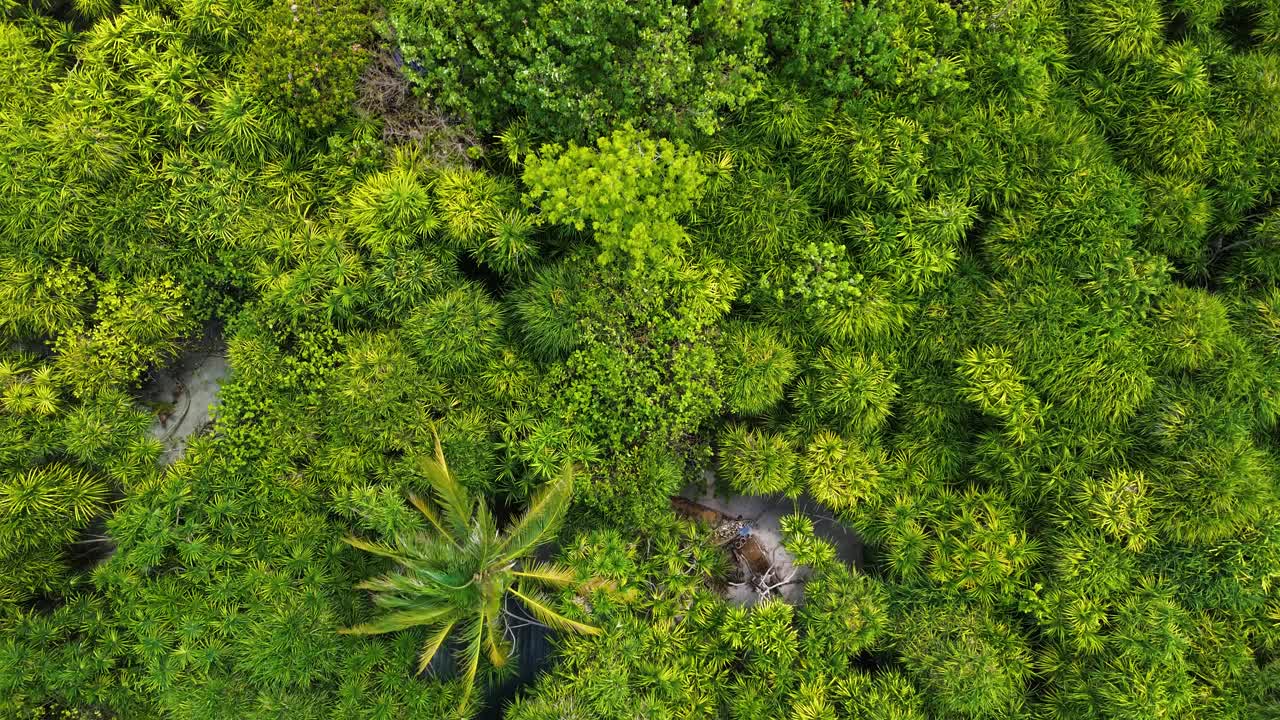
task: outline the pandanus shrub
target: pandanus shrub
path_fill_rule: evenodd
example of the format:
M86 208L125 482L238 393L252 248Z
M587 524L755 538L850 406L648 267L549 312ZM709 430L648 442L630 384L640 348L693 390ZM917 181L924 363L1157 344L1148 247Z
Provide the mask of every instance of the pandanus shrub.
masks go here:
M576 583L572 569L529 559L535 549L550 540L569 504L572 492L573 470L569 464L537 493L526 512L503 531L482 497L473 496L450 471L437 436L434 457L423 460L421 468L435 495L434 505L412 494L410 500L426 519L426 530L412 534L400 534L383 544L350 537L345 539L351 546L394 560L398 567L382 576L361 582L355 587L374 592L373 603L386 613L371 622L340 630L344 634L381 634L419 626L429 629L417 670L423 673L451 635L457 637L466 704L483 654L496 669L506 666L513 650L507 638L507 594L519 599L534 617L551 629L597 635L600 629L572 619L554 610L552 601L537 587L566 588Z
M28 600L32 595L55 586L65 571L63 549L71 544L83 528L103 510L108 501L109 489L101 478L72 465L51 463L0 478L0 562L6 570L0 578L0 611L9 603Z

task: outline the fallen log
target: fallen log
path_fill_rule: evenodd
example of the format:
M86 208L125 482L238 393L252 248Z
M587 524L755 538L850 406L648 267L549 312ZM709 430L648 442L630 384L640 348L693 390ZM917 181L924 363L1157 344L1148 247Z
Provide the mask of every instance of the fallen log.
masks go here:
M730 519L727 515L699 503L678 496L674 496L669 499L676 513L686 518L707 523L714 527Z
M728 543L735 559L743 563L753 577L763 577L772 569L772 563L756 537L749 533L749 525L748 532L738 543ZM670 500L672 506L678 515L690 519L707 523L717 530L727 525L737 525L740 521L717 510L679 496L673 496ZM741 537L735 528L726 541Z
M768 573L772 567L772 563L766 556L756 536L748 536L745 540L734 552L747 566L754 576L761 577Z

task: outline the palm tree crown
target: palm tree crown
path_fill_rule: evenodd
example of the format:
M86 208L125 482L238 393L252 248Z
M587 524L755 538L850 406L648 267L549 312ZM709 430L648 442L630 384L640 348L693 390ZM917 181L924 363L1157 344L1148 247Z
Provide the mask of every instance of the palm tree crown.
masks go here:
M556 612L536 586L567 587L575 582L573 571L558 565L525 560L535 548L548 541L566 511L571 497L573 473L569 465L536 495L527 511L503 533L482 498L473 497L450 472L437 436L434 459L423 461L423 470L434 491L436 508L413 494L409 498L427 520L427 531L396 536L390 544L369 542L351 536L344 539L353 546L397 561L397 569L359 584L355 587L375 592L374 603L388 612L374 621L338 631L345 634L380 634L423 625L431 630L421 654L418 671L425 671L450 634L456 631L461 643L461 660L466 688L463 704L469 696L483 652L494 667L504 667L512 654L506 626L505 598L508 592L521 600L535 617L550 628L597 635L600 629L570 619Z

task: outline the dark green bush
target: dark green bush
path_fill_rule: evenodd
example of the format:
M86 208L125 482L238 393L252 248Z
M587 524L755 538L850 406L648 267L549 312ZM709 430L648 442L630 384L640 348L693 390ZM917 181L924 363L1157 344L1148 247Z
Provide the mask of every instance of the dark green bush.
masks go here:
M1025 703L1026 683L1032 671L1031 657L1024 641L1009 628L981 611L931 609L918 613L907 624L908 629L901 642L904 663L937 712L975 718L1000 717L1018 713Z
M718 444L720 472L734 491L741 494L758 495L781 494L797 495L800 489L796 476L797 459L795 451L784 437L775 433L762 432L740 425L733 425L722 432Z
M471 285L457 288L435 298L416 309L404 321L405 335L421 365L439 378L479 368L496 350L499 343L503 320L501 309L481 288Z
M741 106L758 94L764 57L761 26L768 4L754 0L730 3L717 0L690 4L661 0L558 0L544 4L518 0L491 0L462 4L432 0L396 0L390 14L410 73L439 107L473 119L480 128L492 131L521 116L548 139L587 140L606 133L610 127L628 121L663 132L713 133L722 125L721 113Z
M754 415L768 411L783 399L786 386L798 371L794 354L775 330L769 326L747 323L736 323L725 326L719 358L723 375L727 408L735 414Z
M322 131L353 113L358 79L370 56L372 29L364 0L342 0L322 2L318 0L274 0L262 16L262 23L244 60L244 73L258 95L283 121L307 131Z

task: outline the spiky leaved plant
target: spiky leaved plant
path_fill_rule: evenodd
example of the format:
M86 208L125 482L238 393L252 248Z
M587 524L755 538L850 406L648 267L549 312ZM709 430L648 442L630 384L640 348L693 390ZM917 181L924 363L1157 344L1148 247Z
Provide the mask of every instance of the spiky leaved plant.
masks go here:
M375 543L348 536L345 541L353 546L395 560L397 569L355 587L375 592L374 604L389 612L372 622L338 631L345 634L378 634L426 625L430 630L417 670L423 673L451 633L458 632L462 641L461 659L464 669L464 706L469 697L483 650L494 667L505 667L512 652L506 637L505 596L509 593L520 599L535 617L550 628L596 635L601 630L560 615L534 586L566 587L576 582L573 572L563 566L527 560L534 549L548 541L570 503L573 472L569 464L535 496L528 510L503 533L482 498L475 497L450 473L437 435L434 458L423 461L424 473L433 488L438 508L411 494L410 499L427 520L427 531L396 536L391 544Z

